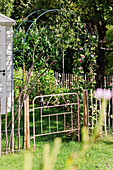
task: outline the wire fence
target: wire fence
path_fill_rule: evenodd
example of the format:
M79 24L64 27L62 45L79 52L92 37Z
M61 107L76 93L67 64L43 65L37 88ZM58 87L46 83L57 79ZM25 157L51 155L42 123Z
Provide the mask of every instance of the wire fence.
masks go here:
M14 107L14 104L12 104L13 108L12 113L8 113L6 108L6 114L2 115L0 115L0 156L2 153L6 153L6 154L10 152L14 153L15 151L19 151L30 147L30 133L32 136L32 130L31 130L33 126L30 119L31 115L29 113L30 106L29 105L31 102L30 95L28 100L28 97L24 102L24 109L20 112L21 105L18 102L18 107ZM95 83L95 76L93 76L93 82L91 76L87 76L85 75L79 76L71 74L67 74L61 75L63 74L54 73L54 74L55 79L54 84L49 83L51 87L53 86L57 86L57 84L60 84L60 87L70 89L68 90L74 89L77 94L79 95L80 101L79 100L80 106L80 130L83 125L86 125L88 128L89 134L91 134L98 120L100 108L101 108L101 101L95 98L94 93L94 86L88 86L88 83ZM106 136L108 132L109 134L113 132L113 96L108 102L107 112L108 113L104 115L104 122L102 128L102 132L104 132ZM110 88L113 92L113 86L112 88L113 80L112 76L110 76L104 78L104 87L106 88ZM81 84L80 84L81 82L84 88L84 90L82 88L81 94L80 91L77 91L77 84L80 88ZM38 90L37 91L39 92L41 88L41 84L39 83L37 88ZM16 115L14 111L16 108L17 110ZM84 91L85 89L85 98L84 95ZM37 96L35 93L35 97ZM7 107L7 102L6 105Z

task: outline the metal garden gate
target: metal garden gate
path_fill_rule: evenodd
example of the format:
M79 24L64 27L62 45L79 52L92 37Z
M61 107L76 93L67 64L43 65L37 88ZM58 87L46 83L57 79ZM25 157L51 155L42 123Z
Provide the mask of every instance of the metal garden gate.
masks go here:
M79 142L80 140L80 132L79 113L79 98L78 94L74 93L65 93L61 94L54 94L50 95L36 96L33 100L33 108L29 111L33 113L33 136L30 138L34 140L34 149L35 147L35 139L37 136L41 136L60 133L67 132L75 133L77 130L78 140ZM37 124L41 124L37 126L36 125L36 120L38 116L38 120L39 119ZM46 122L45 127L46 125L46 129L44 129L44 123ZM54 118L54 122L51 121L53 121ZM36 111L38 110L39 112ZM45 122L44 120L45 117ZM37 128L38 126L38 130Z
M74 65L78 70L81 70L80 63L83 58L87 57L87 52L90 56L94 53L91 48L91 37L88 32L85 24L81 22L80 18L75 14L71 12L60 9L42 10L44 9L33 12L26 17L19 25L16 30L14 34L12 46L12 67L10 71L11 73L11 113L7 113L1 117L2 123L2 127L1 131L3 135L0 137L2 138L1 151L3 153L13 152L18 151L22 149L27 149L25 144L26 140L26 132L28 128L25 123L25 113L23 107L26 97L31 95L30 94L37 85L37 80L41 77L42 73L40 75L36 72L35 78L29 84L30 80L31 72L29 70L40 72L42 68L44 69L43 73L50 68L54 70L55 64L53 66L53 56L58 58L54 58L54 61L59 61L59 54L63 55L62 56L62 68L64 74L64 58L66 50L71 48L74 52L73 54L67 53L69 54L68 58L75 56L77 62L75 62L76 66ZM58 94L50 95L38 96L34 98L40 90L36 89L36 93L32 94L35 95L29 100L33 100L33 108L29 111L33 112L33 134L31 139L34 139L34 148L35 146L35 137L38 136L61 133L62 132L70 132L72 133L77 130L78 135L78 139L80 142L80 135L79 112L79 96L75 93ZM40 58L40 53L41 55L44 49L46 54L44 57L45 61L39 69L36 64L34 70L33 63L38 64L37 59ZM48 119L48 129L44 130L44 119ZM25 74L26 70L30 73L26 79L28 81L25 81ZM89 70L92 65L92 57L90 57ZM39 120L41 122L37 122L37 117L35 117L40 115ZM34 47L39 50L35 53ZM52 123L52 121L54 118L54 129ZM37 28L37 30L34 35L34 29ZM46 68L46 61L49 66ZM63 32L59 29L63 27ZM40 110L40 114L36 112ZM19 71L18 67L22 68ZM37 38L35 42L34 38ZM41 125L37 126L37 123ZM50 40L50 35L52 36ZM8 72L8 76L10 75ZM33 58L32 56L33 51Z
M44 49L46 51L45 60L48 61L49 67L47 69L51 67L51 70L55 65L49 64L53 62L52 57L58 55L62 51L62 65L64 71L64 48L70 47L70 43L75 52L73 55L77 57L77 62L79 58L84 56L88 49L90 55L92 53L91 48L87 48L91 44L90 41L89 34L87 30L85 25L81 22L79 17L71 12L59 9L52 9L50 10L39 10L35 11L30 14L20 23L15 32L13 39L13 46L12 51L13 49L12 60L12 74L11 91L12 95L11 102L12 108L9 122L6 114L6 119L2 118L6 125L6 130L2 137L3 139L6 134L6 150L3 146L3 151L7 152L7 142L8 144L8 150L13 152L19 150L23 148L26 149L24 145L26 140L25 131L25 114L22 110L26 97L29 96L32 91L37 85L32 87L34 80L30 84L26 85L25 76L25 72L27 69L28 73L32 63L37 62L38 55L39 57L43 50L41 47L44 45L39 46L38 42L40 38L44 37L44 35L48 34L48 38L40 40L46 45ZM74 93L67 93L69 94L64 94L43 96L43 99L51 97L44 103L44 101L40 103L36 106L36 100L41 99L40 96L30 99L34 101L33 109L29 110L33 113L33 136L30 138L34 138L34 147L35 145L35 137L41 135L53 134L57 133L66 132L72 132L77 129L78 133L78 140L80 140L79 110L79 102L78 95ZM64 111L69 107L70 111L65 112L53 113L47 115L42 113L47 109L54 108L58 109L62 107ZM42 122L40 122L40 133L36 132L39 128L35 128L37 119L36 121L37 110L39 110L41 115L40 119ZM43 132L43 119L49 118L49 132ZM51 130L52 126L51 117L52 119L56 118L56 130ZM45 69L44 72L46 72L45 64L40 68L34 67L38 69L36 70L32 68L33 71L41 71L41 68ZM63 129L59 128L60 124L58 119L62 116ZM31 37L32 40L34 37L38 37L36 41L32 41L33 45L29 44L30 41L28 37ZM77 96L73 98L76 100L74 102L71 97L68 96L69 99L65 99L66 95L73 95ZM31 57L32 51L34 55L34 47L40 50L36 54ZM48 43L49 37L51 35L53 35L51 43ZM60 33L60 30L58 33L58 28L63 28L63 34ZM55 50L52 49L49 54L48 52L52 47L54 42ZM59 98L62 98L63 103L57 103ZM79 61L76 67L77 69L81 69ZM17 74L19 71L16 65L17 63L20 68L20 74ZM50 104L54 97L55 99L55 103L51 105ZM36 74L36 82L41 75ZM71 121L67 126L67 116ZM27 80L29 82L31 74L28 74ZM34 34L33 28L37 28L36 34ZM57 24L62 25L62 27L56 28ZM32 95L38 95L39 90L36 90L36 93ZM73 109L77 110L77 114L74 114ZM75 116L76 124L72 122L74 122L73 115ZM71 41L67 42L67 37ZM8 133L9 139L7 139L7 131ZM59 51L56 49L58 44ZM4 131L4 126L1 130ZM91 66L92 59L89 66ZM71 34L70 30L73 30ZM55 54L51 52L55 51ZM49 55L52 58L48 58ZM29 62L29 67L26 68L28 65ZM54 60L57 61L57 58ZM61 51L61 47L62 45L62 49ZM43 104L43 106L39 104ZM77 109L74 108L77 107Z

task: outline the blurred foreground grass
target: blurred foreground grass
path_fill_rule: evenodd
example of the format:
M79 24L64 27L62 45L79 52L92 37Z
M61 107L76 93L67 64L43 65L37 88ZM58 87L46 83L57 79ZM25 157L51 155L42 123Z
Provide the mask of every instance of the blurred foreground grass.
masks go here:
M96 143L94 143L86 153L85 157L86 158L79 162L77 166L79 170L89 170L100 169L105 170L107 169L112 170L113 168L113 136L106 136L108 137L98 138ZM29 157L29 155L28 151L20 151L19 153L6 155L2 155L2 157L0 157L0 170L20 170L24 169L24 154ZM55 165L55 170L61 170L65 169L66 161L72 152L80 151L81 145L82 144L74 141L69 141L71 142L62 142L61 145L60 151L58 152L57 159ZM43 149L45 144L49 143L50 147L50 152L53 147L53 143L52 140L48 142L46 141L40 141L36 143L36 148L34 151L32 146L30 150L32 157L32 170L41 170L42 166L43 154ZM29 168L31 167L27 167L27 170L31 169ZM27 159L25 160L29 162L29 159Z

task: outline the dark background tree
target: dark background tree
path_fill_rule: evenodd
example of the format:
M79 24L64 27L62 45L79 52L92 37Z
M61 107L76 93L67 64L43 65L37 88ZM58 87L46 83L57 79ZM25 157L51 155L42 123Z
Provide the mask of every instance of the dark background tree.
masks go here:
M98 36L97 54L96 66L96 69L97 76L96 77L96 88L101 87L103 87L105 71L106 60L105 59L105 50L101 48L103 46L104 48L106 45L105 43L101 44L103 43L101 42L105 42L106 36L107 27L105 27L109 24L112 24L113 15L112 10L113 4L109 1L111 0L83 0L76 1L77 14L81 17L82 21L86 23L88 31L90 32L94 32L96 28Z

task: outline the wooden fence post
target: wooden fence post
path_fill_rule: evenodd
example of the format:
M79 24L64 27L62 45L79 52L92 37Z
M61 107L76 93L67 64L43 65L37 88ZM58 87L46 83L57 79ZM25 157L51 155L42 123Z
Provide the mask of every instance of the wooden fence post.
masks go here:
M29 95L26 99L26 148L29 149L30 147L30 135L29 122Z
M86 126L88 129L88 108L87 97L87 93L85 89L83 92L83 126Z

